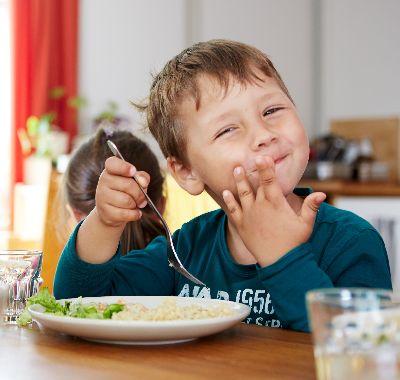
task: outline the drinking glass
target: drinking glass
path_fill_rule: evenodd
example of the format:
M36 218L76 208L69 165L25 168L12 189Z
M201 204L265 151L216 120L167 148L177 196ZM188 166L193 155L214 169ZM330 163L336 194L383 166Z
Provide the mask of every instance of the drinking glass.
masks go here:
M0 250L0 322L9 323L15 323L19 315L23 310L26 304L26 300L31 296L37 292L42 281L40 275L42 264L42 251L20 250Z
M363 380L382 379L389 380L400 379L400 305L393 301L392 292L387 290L356 288L334 288L330 289L319 289L308 292L306 296L309 320L312 332L314 344L314 355L318 380L332 380L341 379Z

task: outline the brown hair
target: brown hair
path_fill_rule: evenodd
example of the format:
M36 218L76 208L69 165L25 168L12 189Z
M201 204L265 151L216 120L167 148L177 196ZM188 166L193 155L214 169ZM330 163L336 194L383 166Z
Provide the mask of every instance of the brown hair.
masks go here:
M100 128L97 134L81 145L74 153L69 163L63 179L64 181L63 188L65 200L72 208L86 215L90 213L95 206L95 194L99 177L104 168L106 159L113 155L106 143L107 139L113 141L119 149L125 160L134 164L137 170L146 171L151 178L147 193L156 205L160 203L163 193L163 178L157 158L147 144L128 131L115 131L108 137L104 130ZM143 215L139 221L127 223L121 238L121 248L124 255L130 250L144 248L151 240L157 236L165 233L164 229L149 207L142 209Z
M169 61L154 79L150 91L148 103L135 106L140 110L147 113L147 122L149 130L157 141L165 157L174 156L182 162L187 163L186 154L186 145L183 127L179 120L178 108L182 100L190 96L195 100L197 109L200 105L200 93L198 85L198 79L200 75L207 75L218 80L222 88L227 92L232 78L242 84L253 83L260 79L257 75L257 71L261 72L267 76L275 79L280 87L293 103L289 92L279 74L266 54L255 48L243 43L226 40L211 40L207 42L200 42L186 49Z

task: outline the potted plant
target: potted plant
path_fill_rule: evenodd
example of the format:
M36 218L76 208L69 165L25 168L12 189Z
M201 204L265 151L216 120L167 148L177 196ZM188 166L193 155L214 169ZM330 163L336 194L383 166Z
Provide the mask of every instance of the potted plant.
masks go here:
M29 184L35 184L42 183L50 174L52 162L56 161L58 156L67 152L69 143L69 138L68 134L60 129L55 122L58 114L53 110L40 115L30 115L27 119L26 124L26 128L19 128L17 132L24 157L24 183ZM68 97L67 102L68 106L74 108L78 109L82 107L86 104L86 100L81 97ZM66 96L64 87L53 87L50 93L50 98L56 101L61 99Z

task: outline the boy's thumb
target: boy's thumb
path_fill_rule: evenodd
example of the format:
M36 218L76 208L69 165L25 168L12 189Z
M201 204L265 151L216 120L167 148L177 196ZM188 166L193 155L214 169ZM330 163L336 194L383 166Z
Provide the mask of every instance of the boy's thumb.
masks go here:
M315 218L317 212L321 204L326 198L326 194L325 194L321 192L317 192L311 194L305 198L301 211L301 215L305 220L309 222L313 222Z

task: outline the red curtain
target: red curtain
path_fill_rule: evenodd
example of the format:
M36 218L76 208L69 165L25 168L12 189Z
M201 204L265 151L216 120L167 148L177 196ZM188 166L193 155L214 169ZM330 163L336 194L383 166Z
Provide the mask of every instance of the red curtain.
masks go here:
M67 106L67 97L76 96L77 90L77 55L78 33L78 0L12 0L14 64L14 80L13 143L14 153L13 183L23 181L22 151L17 136L17 128L25 128L27 118L31 115L39 116L45 112L55 111L57 115L56 124L70 135L70 141L77 134L76 110ZM62 86L65 90L67 96L56 101L50 99L50 90L57 86Z

